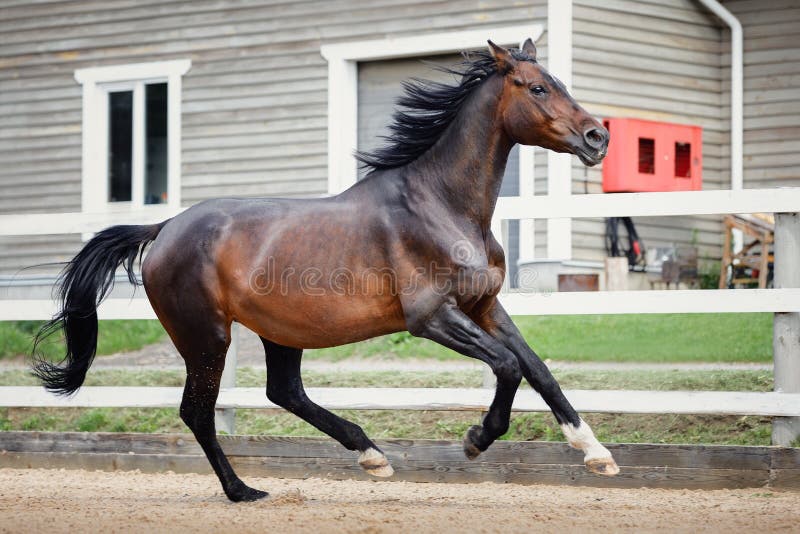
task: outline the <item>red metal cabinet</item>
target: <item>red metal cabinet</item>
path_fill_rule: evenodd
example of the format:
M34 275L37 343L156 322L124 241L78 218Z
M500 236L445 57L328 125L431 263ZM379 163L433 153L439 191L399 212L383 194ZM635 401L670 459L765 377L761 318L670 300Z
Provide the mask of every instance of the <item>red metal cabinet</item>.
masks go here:
M676 124L628 118L612 118L604 120L604 126L611 132L608 153L603 163L603 192L648 192L700 190L702 186L702 128L698 126Z

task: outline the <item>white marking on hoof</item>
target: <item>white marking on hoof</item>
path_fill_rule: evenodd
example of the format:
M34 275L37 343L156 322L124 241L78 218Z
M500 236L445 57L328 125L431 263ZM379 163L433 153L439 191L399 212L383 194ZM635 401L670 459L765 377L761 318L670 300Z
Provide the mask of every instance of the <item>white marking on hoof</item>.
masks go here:
M367 473L373 476L383 478L387 478L393 476L394 471L391 465L387 463L386 465L378 468L372 469L364 469Z
M610 452L597 440L588 424L581 419L580 424L577 428L570 424L561 425L562 430L571 447L584 451L584 462L588 469L595 473L610 476L615 475L619 473L619 469Z
M370 448L360 454L358 461L362 468L369 474L378 477L386 478L391 476L394 474L394 470L383 453L373 448Z
M596 474L607 476L614 476L618 474L620 470L616 463L612 457L597 459L585 460L585 464L588 470Z

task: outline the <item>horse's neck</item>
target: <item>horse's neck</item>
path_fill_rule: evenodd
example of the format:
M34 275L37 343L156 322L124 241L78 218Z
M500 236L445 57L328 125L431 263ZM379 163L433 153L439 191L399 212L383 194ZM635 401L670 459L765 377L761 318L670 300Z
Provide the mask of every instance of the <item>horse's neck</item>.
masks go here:
M488 232L499 192L509 153L513 143L502 130L498 116L499 93L502 89L502 78L492 78L483 84L468 98L458 116L432 148L409 166L410 187L419 187L431 194L453 214L464 217L480 225L484 232Z

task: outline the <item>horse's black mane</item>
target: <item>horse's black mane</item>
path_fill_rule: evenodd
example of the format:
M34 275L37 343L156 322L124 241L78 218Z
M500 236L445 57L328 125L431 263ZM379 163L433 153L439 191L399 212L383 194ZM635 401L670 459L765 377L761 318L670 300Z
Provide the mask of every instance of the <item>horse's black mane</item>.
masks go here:
M468 95L484 81L496 72L496 61L487 50L462 54L464 59L460 64L453 67L436 66L437 70L453 74L460 77L460 82L454 85L418 79L402 82L405 94L397 100L398 109L393 113L393 122L390 126L390 135L382 137L388 141L387 145L370 152L357 152L356 157L361 163L362 167L374 171L399 167L414 161L433 146L457 115ZM519 61L536 62L525 51L510 49L513 58Z

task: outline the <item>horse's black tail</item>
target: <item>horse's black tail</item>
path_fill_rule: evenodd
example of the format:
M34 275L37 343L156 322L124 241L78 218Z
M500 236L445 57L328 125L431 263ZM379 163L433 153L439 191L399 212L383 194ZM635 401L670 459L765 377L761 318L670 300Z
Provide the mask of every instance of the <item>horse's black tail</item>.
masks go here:
M66 266L56 282L56 296L60 303L60 311L40 329L35 338L33 372L42 382L46 389L62 395L70 395L80 388L96 353L98 326L97 307L113 287L116 268L122 265L126 271L130 282L135 285L139 284L132 267L138 255L140 260L145 246L156 238L165 223L150 225L123 225L110 227L96 234ZM58 366L36 355L36 348L43 339L62 329L66 345L66 355Z

